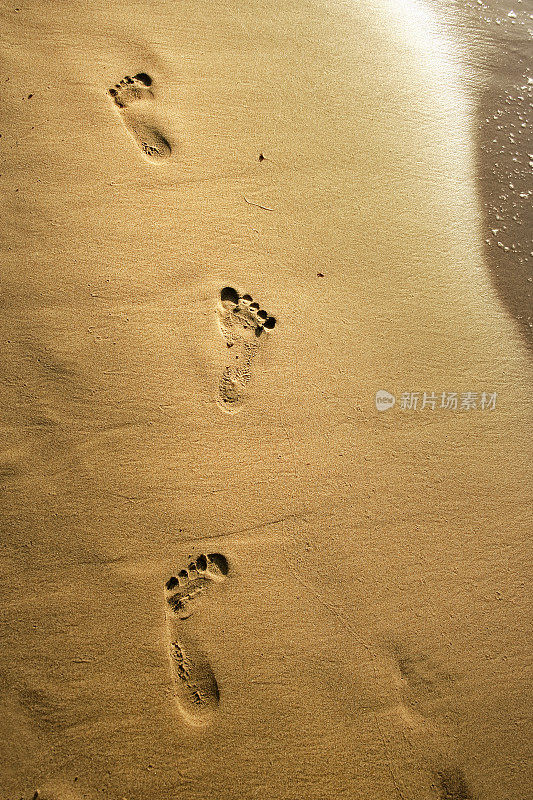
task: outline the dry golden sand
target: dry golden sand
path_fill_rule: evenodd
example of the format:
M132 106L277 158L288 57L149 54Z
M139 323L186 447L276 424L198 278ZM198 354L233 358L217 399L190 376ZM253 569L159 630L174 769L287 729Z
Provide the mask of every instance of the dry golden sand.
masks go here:
M524 800L529 795L527 534L531 528L531 370L518 324L492 283L477 176L479 137L475 71L469 76L451 24L435 27L430 12L412 2L243 2L60 3L4 5L1 147L4 197L2 275L2 678L1 798L146 800ZM410 392L498 392L494 411L400 410L399 396ZM398 395L395 408L380 414L373 403L378 389ZM262 332L263 310L277 322Z

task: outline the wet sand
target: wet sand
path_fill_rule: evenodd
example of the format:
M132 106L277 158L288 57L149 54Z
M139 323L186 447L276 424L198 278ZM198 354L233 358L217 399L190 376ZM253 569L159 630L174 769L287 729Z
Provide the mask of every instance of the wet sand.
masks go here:
M500 299L516 322L528 347L533 343L533 255L531 247L531 232L533 225L531 177L531 157L533 153L532 116L533 79L530 52L533 20L530 4L506 2L499 0L456 4L438 0L433 5L441 23L461 49L465 71L464 82L475 101L477 129L477 161L476 176L483 218L484 257Z
M498 274L486 243L486 191L480 183L479 70L464 54L484 47L465 26L412 3L248 3L60 4L3 9L6 60L0 146L4 195L2 358L3 683L2 800L93 798L232 800L330 800L482 800L526 797L529 790L527 537L531 528L530 367L524 333L505 285L518 286L511 254ZM395 395L395 407L379 412L374 399L380 389Z

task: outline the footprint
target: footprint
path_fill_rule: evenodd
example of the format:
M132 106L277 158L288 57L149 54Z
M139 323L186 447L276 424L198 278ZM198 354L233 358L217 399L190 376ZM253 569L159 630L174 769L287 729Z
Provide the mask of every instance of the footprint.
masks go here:
M210 589L213 584L222 583L228 574L229 566L226 558L220 553L200 554L197 559L168 580L165 585L166 614L169 646L170 667L175 693L176 702L183 717L190 725L204 725L208 723L219 705L220 693L215 676L207 658L190 634L186 620L192 615L199 596Z
M442 724L446 705L446 699L453 691L453 687L460 678L459 674L442 664L435 663L429 655L422 652L408 642L395 641L389 643L390 653L392 657L391 666L395 674L395 681L402 703L411 711L438 724Z
M436 787L438 791L439 800L473 800L472 795L470 791L464 774L461 769L455 768L439 771L436 776Z
M251 377L251 366L259 347L259 339L275 327L276 319L265 311L247 294L241 295L232 287L225 287L221 290L218 312L219 327L228 349L231 349L230 362L223 371L219 385L218 405L226 412L233 413L241 408L245 388Z
M152 88L152 79L145 73L139 73L133 77L127 76L108 91L119 111L126 128L143 153L150 162L160 162L168 158L171 154L171 145L159 130L149 121L154 95Z
M202 554L195 561L190 563L187 569L182 569L177 575L170 578L166 584L166 599L173 612L182 620L187 619L193 612L194 608L193 599L206 590L211 582L221 582L225 580L229 570L228 562L222 554L214 553L208 555Z

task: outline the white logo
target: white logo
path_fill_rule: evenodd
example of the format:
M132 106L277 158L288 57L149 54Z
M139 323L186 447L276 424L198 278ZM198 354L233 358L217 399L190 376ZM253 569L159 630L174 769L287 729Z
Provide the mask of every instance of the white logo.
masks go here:
M395 404L396 400L395 396L384 390L379 390L375 396L375 405L377 410L381 412L391 409Z
M401 412L425 412L439 410L444 410L462 413L469 411L484 412L494 411L496 407L497 393L484 391L480 392L451 392L447 391L439 392L416 391L398 393L398 403L396 400L396 396L384 390L379 390L375 395L375 406L379 413L391 409L396 405Z

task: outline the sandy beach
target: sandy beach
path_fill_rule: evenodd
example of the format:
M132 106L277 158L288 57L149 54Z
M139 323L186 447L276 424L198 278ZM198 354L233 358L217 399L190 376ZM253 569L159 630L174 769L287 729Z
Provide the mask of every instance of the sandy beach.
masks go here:
M2 598L0 800L341 800L524 800L531 796L530 533L532 528L531 373L531 137L531 5L316 0L154 3L51 2L2 6L1 178L5 204L2 256L1 385Z

